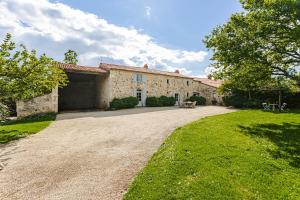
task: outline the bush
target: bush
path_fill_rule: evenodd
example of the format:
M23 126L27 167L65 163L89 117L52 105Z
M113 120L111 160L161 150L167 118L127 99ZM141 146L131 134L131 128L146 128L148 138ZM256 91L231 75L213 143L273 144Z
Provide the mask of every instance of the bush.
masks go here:
M159 98L155 97L147 97L146 100L146 106L149 107L157 107L161 106L159 100Z
M110 108L113 109L117 109L115 110L129 108L134 108L138 103L138 99L135 97L127 97L125 98L120 98L122 99L117 98L113 99L111 103L110 101Z
M196 101L197 102L196 105L205 105L206 101L206 99L204 97L200 96L192 96L187 100L192 101Z
M170 106L174 106L176 101L175 102L175 98L173 97L162 96L160 97L147 97L146 102L146 106L149 107L155 107Z
M9 98L3 98L5 99L1 99L1 103L7 106L9 112L9 116L15 116L17 115L16 108L16 102Z
M0 121L5 120L6 120L6 119L9 115L9 108L5 105L0 102Z

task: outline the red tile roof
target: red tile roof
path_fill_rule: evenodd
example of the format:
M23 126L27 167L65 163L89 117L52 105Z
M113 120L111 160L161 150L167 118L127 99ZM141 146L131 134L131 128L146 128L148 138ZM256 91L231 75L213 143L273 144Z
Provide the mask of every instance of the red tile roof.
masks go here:
M107 73L112 69L128 71L140 72L143 73L156 74L169 76L186 78L191 79L195 80L193 81L198 81L206 85L217 88L218 87L222 84L222 82L218 80L213 80L206 78L197 78L184 75L177 72L171 72L156 70L142 67L138 67L119 65L113 64L101 63L99 67L95 67L76 65L72 64L58 63L59 67L67 71L76 71L80 72L97 73Z
M101 68L97 67L84 66L72 64L60 63L58 63L58 66L63 69L67 71L76 71L81 72L98 73L107 73L107 71Z
M155 74L166 75L168 76L179 77L193 79L193 77L191 77L181 74L178 72L171 72L156 70L143 67L138 67L128 66L112 64L102 63L100 64L100 68L101 68L105 70L115 69L118 70L131 71L144 73Z
M195 81L199 81L204 84L210 86L217 88L221 86L222 82L223 81L218 80L214 80L206 78L194 78Z

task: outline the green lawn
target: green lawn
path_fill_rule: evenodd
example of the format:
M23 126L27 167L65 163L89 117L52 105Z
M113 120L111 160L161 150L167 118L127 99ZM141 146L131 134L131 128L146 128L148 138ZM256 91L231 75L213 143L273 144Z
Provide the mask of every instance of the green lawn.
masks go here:
M6 143L12 140L14 140L25 136L28 135L36 133L47 127L54 119L55 121L55 114L44 114L46 115L41 115L29 117L25 118L21 120L17 120L9 121L4 123L0 123L0 143Z
M149 200L168 199L243 199L300 199L300 112L294 111L287 113L275 113L252 110L246 110L233 113L209 117L200 120L178 129L170 136L135 179L124 199L145 199Z

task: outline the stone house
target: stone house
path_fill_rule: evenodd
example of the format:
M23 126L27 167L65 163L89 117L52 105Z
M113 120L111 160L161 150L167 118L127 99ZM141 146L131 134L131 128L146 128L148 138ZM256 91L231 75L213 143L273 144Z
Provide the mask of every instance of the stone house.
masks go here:
M66 87L53 89L51 93L31 100L26 102L17 102L17 110L18 116L24 116L44 112L56 112L64 110L93 109L105 109L109 108L109 103L115 98L120 98L134 96L138 98L139 102L138 106L145 106L146 98L152 96L174 96L176 100L176 105L179 105L192 95L203 96L207 99L207 104L212 104L212 100L220 104L222 103L222 98L216 94L216 89L220 86L221 82L205 78L197 78L184 75L177 70L174 72L169 72L150 69L147 64L142 67L134 67L119 65L101 63L99 67L91 67L59 63L59 67L63 69L67 74L69 79L69 83Z

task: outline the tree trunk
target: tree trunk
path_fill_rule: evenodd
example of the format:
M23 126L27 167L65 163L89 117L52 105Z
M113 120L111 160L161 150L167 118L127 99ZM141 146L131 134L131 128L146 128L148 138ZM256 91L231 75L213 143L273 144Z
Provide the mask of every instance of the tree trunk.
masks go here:
M249 89L248 94L248 99L251 100L251 91Z
M279 90L279 97L278 102L279 110L280 112L282 98L282 92L283 91Z

